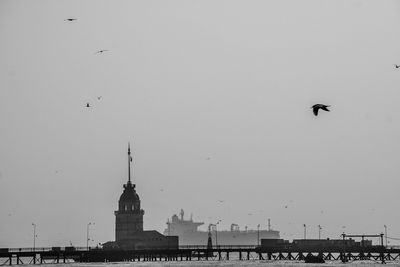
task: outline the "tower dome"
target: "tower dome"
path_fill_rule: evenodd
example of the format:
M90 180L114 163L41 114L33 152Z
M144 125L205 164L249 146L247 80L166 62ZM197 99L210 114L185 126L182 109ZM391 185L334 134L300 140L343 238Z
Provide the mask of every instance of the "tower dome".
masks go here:
M140 199L135 189L135 185L128 181L128 183L124 185L124 190L120 197L119 202L119 212L130 211L139 211L140 209Z

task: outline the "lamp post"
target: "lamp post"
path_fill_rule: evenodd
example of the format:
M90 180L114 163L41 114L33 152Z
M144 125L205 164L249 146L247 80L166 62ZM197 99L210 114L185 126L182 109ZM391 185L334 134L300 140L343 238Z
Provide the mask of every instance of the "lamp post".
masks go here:
M319 234L318 235L318 239L321 239L321 232L322 228L321 225L318 225Z
M260 229L260 224L258 224L257 227L257 244L259 247L260 243L259 233Z
M210 223L208 227L209 235L211 235L212 228L214 228L215 230L216 225L211 223L211 225Z
M167 221L168 229L168 238L167 236L168 242L168 250L170 247L170 224L169 217Z
M36 224L34 223L32 223L33 229L33 251L35 251L35 247L36 235Z
M216 246L218 249L218 245L217 232L217 226L221 221L222 220L218 220L218 221L215 225L215 230L216 242Z
M89 250L89 239L90 241L89 234L89 226L91 225L95 225L95 223L93 223L89 222L87 225L87 231L86 235L87 233L86 237L87 245L87 250Z
M386 249L388 245L387 234L387 227L388 226L384 225L385 231L385 239Z
M304 230L304 239L306 239L306 224L303 224Z

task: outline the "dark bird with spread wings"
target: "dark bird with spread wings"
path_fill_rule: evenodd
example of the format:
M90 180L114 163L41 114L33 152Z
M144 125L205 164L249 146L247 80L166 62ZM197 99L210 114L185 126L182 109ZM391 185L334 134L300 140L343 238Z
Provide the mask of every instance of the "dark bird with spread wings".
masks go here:
M400 68L400 65L394 64L394 65L396 69Z
M329 111L327 112L331 111L327 108L329 107L330 107L330 106L322 104L316 104L311 107L313 110L314 115L317 116L318 114L319 109L321 109L325 111Z
M103 53L107 51L110 51L108 50L100 50L98 51L94 54Z
M90 108L91 107L89 102L88 102L85 107Z
M72 18L67 18L69 19L65 19L64 21L68 21L71 22L76 20L78 19Z

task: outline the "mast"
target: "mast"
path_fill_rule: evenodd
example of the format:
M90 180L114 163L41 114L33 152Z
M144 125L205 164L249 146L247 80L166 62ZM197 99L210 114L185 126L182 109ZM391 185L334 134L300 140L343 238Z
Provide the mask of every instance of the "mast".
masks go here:
M131 171L130 173L131 167L131 163L132 159L130 149L130 144L128 141L128 184L131 184Z

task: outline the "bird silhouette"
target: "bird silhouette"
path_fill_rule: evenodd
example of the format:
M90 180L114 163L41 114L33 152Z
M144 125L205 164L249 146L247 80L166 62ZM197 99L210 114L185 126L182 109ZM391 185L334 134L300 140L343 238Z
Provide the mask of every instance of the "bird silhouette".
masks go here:
M65 19L64 21L68 21L71 22L76 20L78 19L72 18L67 18L69 19Z
M321 109L325 111L329 111L327 112L331 111L327 108L329 107L330 107L330 106L322 104L316 104L311 107L313 110L314 115L317 116L318 114L319 109Z
M102 96L98 96L97 99L100 100L101 100Z
M91 107L89 103L90 102L87 102L86 107L89 108Z
M399 68L400 68L400 65L394 64L394 65L396 69Z
M100 50L98 51L94 54L103 53L107 51L110 51L108 50Z

